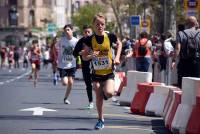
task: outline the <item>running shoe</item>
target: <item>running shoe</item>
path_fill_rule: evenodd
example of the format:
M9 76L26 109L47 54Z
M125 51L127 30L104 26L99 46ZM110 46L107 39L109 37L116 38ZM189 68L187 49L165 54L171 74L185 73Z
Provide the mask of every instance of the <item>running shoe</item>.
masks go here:
M104 128L104 122L100 119L99 119L96 124L95 127L96 130L99 130Z
M65 98L64 100L64 104L70 104L70 101Z
M37 81L38 80L34 80L34 87L36 87Z
M94 105L92 101L91 103L89 103L86 107L86 109L93 109L94 107Z

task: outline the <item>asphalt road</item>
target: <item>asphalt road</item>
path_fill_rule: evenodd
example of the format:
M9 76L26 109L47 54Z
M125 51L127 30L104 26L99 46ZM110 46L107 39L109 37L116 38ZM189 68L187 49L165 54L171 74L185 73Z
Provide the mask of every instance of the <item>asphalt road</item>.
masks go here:
M89 110L85 109L85 107L88 103L85 88L83 81L79 80L75 80L74 86L69 98L71 104L67 105L63 103L63 99L65 91L65 88L59 83L55 87L52 82L52 77L51 68L48 69L41 69L40 74L39 82L36 88L33 87L33 83L27 79L27 75L30 70L14 69L10 70L6 69L0 69L0 134L80 134L93 134L95 133L106 134L167 134L171 133L164 127L164 124L162 118L156 117L149 117L130 114L130 107L123 107L118 105L118 103L112 101L112 98L104 103L105 107L104 111L105 115L105 128L102 130L94 130L94 126L97 120L97 113L96 108Z

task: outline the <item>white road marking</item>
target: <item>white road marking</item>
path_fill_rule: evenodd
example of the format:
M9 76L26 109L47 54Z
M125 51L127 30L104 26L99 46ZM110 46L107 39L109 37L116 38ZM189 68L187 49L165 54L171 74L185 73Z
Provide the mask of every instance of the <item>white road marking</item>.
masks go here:
M33 115L37 116L41 116L44 114L42 113L46 111L51 112L55 112L58 110L44 108L42 107L35 107L33 108L22 109L19 111L33 111Z
M21 75L14 78L12 78L8 80L1 82L0 81L0 85L1 85L12 82L16 80L20 79L29 74L30 74L31 71L27 71L29 72L24 73ZM9 70L9 72L10 72L10 71Z
M109 128L118 129L116 128L120 129L124 129L135 130L143 130L153 132L154 130L153 131L150 127L150 129L146 129L141 127L133 126L106 126L104 127Z

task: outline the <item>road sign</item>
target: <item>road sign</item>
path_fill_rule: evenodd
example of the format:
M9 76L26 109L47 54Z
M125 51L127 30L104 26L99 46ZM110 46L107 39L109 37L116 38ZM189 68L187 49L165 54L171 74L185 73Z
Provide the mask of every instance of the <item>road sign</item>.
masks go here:
M141 20L140 31L141 32L145 32L150 33L150 19L144 19L146 20Z
M184 0L184 9L186 17L191 16L196 16L198 19L198 17L200 13L199 14L200 10L200 4L199 0Z
M130 22L132 26L139 26L140 24L140 16L138 15L134 15L130 17Z

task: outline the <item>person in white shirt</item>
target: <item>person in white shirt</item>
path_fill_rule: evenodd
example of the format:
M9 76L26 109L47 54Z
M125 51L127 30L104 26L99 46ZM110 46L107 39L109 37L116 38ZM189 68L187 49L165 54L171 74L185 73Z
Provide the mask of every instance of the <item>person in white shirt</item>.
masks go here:
M172 62L172 57L174 53L174 48L171 42L172 40L172 33L169 31L168 30L165 34L166 38L164 42L164 47L163 45L165 54L167 60L165 73L164 80L163 82L168 85L174 84L173 83L173 81L176 81L171 79L174 77L172 77L172 69L171 71L170 66ZM174 73L173 73L174 76L176 74Z
M44 57L43 62L43 67L47 69L48 67L48 65L50 58L49 48L47 47L46 46L43 56L44 56L43 59Z
M73 51L78 40L77 38L73 37L73 26L70 24L66 24L63 29L65 34L60 39L58 42L57 47L56 45L58 52L58 70L59 70L62 83L65 86L67 86L67 89L64 98L64 103L66 104L70 104L70 102L68 99L70 93L72 88L73 82L74 76L75 78L76 64L76 60L74 56L73 55Z

